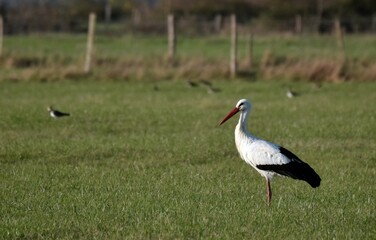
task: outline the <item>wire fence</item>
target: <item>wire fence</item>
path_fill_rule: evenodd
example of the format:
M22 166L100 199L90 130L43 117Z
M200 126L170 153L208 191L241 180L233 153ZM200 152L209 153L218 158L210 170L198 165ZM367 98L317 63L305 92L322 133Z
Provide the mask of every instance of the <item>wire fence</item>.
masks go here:
M92 14L82 23L79 29L51 30L45 32L69 33L54 43L48 35L42 38L38 35L27 37L24 33L35 32L37 28L18 32L19 36L10 39L26 43L21 46L10 44L3 48L3 57L0 56L0 68L17 71L4 71L0 79L28 79L32 78L45 79L62 79L89 76L104 78L118 78L122 79L135 78L144 79L151 75L157 78L176 78L191 76L204 79L240 76L253 79L256 75L266 78L282 77L292 79L327 80L359 79L370 80L376 79L376 66L373 61L375 54L372 47L374 19L363 19L356 22L340 19L326 19L304 18L298 15L287 21L271 22L255 19L248 21L231 16L217 16L211 20L190 16L181 17L169 16L163 21L148 22L140 19L114 22L105 22ZM188 51L176 43L180 39L190 39L191 44L200 43L201 50L195 51L196 47L191 47ZM135 46L135 42L143 42L135 52L130 46L125 50L125 44ZM265 42L261 37L262 33L275 33ZM295 35L285 41L281 41L281 33ZM6 30L9 26L9 19L2 24L6 32L5 39L9 34ZM351 38L349 33L367 33L362 39L356 34ZM156 34L164 37L148 38L146 34ZM363 49L358 49L359 43L358 38L363 42ZM315 41L311 43L312 33L323 33L315 35ZM88 34L86 48L83 33ZM101 41L94 41L97 35L102 36ZM33 53L27 55L19 47ZM117 37L131 33L131 39L127 40L128 36ZM82 63L79 55L85 55L85 59ZM0 36L4 34L0 26ZM308 33L304 38L299 35ZM198 38L190 38L191 34ZM146 41L154 38L154 42ZM103 44L109 40L111 44ZM161 41L157 39L165 39L168 41ZM231 48L230 59L228 53ZM335 33L329 35L324 33Z
M281 33L315 33L324 34L333 32L334 26L335 18L320 18L313 16L308 17L297 15L279 20L264 18L246 18L238 19L239 33L246 33L250 31L257 33L268 33L272 32ZM36 18L39 13L35 13L31 16L27 15L23 16L17 15L18 16L9 15L4 18L4 30L5 34L25 34L35 32L56 32L79 33L86 32L88 25L86 19L63 20L59 15L50 16L47 21ZM158 34L162 35L166 33L167 29L165 18L156 19L145 19L137 15L130 18L113 21L107 21L103 18L98 17L98 34L108 34L117 35L134 33L141 34ZM211 18L193 15L184 15L175 17L176 30L181 34L186 35L206 35L223 33L229 31L230 21L230 15L218 15ZM343 28L346 33L354 33L358 34L367 33L376 33L376 15L369 17L356 17L339 19Z

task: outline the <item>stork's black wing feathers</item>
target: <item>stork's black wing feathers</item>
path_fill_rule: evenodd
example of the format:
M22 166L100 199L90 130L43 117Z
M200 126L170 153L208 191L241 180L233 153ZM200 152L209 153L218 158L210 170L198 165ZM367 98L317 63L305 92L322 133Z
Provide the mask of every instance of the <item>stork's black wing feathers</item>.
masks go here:
M301 160L294 154L288 150L282 147L279 147L280 152L292 161L286 164L270 164L257 165L256 167L261 170L270 171L277 173L281 175L288 176L294 179L304 180L308 183L314 188L319 187L321 179L319 175L306 163Z

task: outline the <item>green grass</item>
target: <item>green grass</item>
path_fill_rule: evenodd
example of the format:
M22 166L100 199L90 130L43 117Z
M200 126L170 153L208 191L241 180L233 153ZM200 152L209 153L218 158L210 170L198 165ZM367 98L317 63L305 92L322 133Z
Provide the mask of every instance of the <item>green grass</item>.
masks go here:
M6 36L4 40L4 52L0 60L0 81L12 80L17 81L45 81L92 79L140 80L157 79L177 79L188 78L209 80L214 79L224 79L230 76L229 64L230 42L228 36L205 36L195 37L179 36L177 42L177 56L173 61L167 60L167 41L165 36L125 35L120 36L100 35L95 37L93 61L93 66L90 74L85 74L83 70L86 50L86 36L82 34L33 34L29 35ZM240 35L238 47L238 76L243 79L278 79L291 80L339 82L346 80L367 81L376 81L376 57L375 38L370 35L348 35L345 39L345 52L338 49L334 36L328 35L319 36L313 35L292 36L282 35L255 35L253 50L253 67L247 64L247 45L245 36Z
M118 36L98 35L95 39L94 47L93 66L90 74L85 74L83 70L86 50L86 36L82 34L30 34L32 35L6 36L4 40L4 52L0 60L0 81L8 80L21 81L45 81L92 79L140 80L157 79L180 79L184 78L203 79L224 79L230 76L229 65L230 41L227 36L212 36L196 37L178 36L177 55L173 62L167 59L167 39L163 36L128 35ZM253 50L253 65L251 69L247 63L247 45L245 36L239 36L238 59L239 77L243 79L278 79L291 80L340 82L345 80L368 81L376 81L376 57L375 38L370 35L350 35L345 37L345 54L338 48L334 37L330 35L319 36L313 35L292 36L282 35L255 35Z
M86 35L76 34L33 34L35 35L6 36L4 39L4 55L21 56L51 57L58 56L68 58L84 59L86 48ZM317 36L315 35L291 36L267 35L254 35L254 55L256 60L261 58L263 53L267 50L271 50L278 55L295 57L300 58L335 58L340 52L337 47L335 37L330 35ZM164 57L167 52L167 40L165 36L149 36L135 35L113 36L100 35L95 38L96 53L97 57L107 57L128 59L135 58ZM223 36L189 37L183 36L179 36L177 44L177 52L179 57L188 58L203 57L209 59L229 59L230 43L229 37ZM348 35L345 39L345 45L346 53L349 58L364 58L373 60L376 59L375 38L371 35ZM241 58L246 56L246 40L245 36L239 36L239 55Z
M289 83L275 82L219 82L215 84L223 90L216 95L209 95L203 88L189 89L181 82L159 82L160 91L153 91L153 83L125 82L65 82L52 83L0 83L0 238L9 239L143 239L148 238L177 239L198 238L245 239L371 239L376 238L375 201L376 148L375 135L375 83L360 83L327 84L317 90L307 83L295 83L293 88L302 94L298 99L286 99L284 87ZM312 189L306 183L289 179L278 179L272 182L273 193L272 206L267 208L265 180L238 157L234 144L233 132L237 119L232 119L219 128L218 123L240 98L250 98L254 106L248 128L256 135L280 144L291 150L311 165L322 177L322 185L317 189ZM51 119L45 109L50 103L63 111L69 111L73 116L63 119Z

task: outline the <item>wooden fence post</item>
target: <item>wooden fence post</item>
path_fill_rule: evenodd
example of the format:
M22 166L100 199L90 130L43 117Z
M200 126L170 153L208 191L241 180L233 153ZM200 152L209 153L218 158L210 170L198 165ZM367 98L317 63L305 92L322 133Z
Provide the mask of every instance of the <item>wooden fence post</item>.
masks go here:
M318 34L322 33L321 32L322 17L324 8L323 3L324 0L316 0L317 2L317 24L316 29Z
M372 24L372 31L375 32L376 32L376 14L375 12L372 16L372 20L370 21L372 21L371 26Z
M1 15L0 16L0 57L2 56L3 48L3 34L4 30L3 30L4 28L3 27L4 23L3 25L3 19Z
M246 54L247 58L247 64L250 70L252 70L253 66L253 33L250 33L247 38L247 56Z
M105 19L106 23L110 23L111 22L112 8L110 0L106 0L105 5L105 10L104 8L105 15Z
M135 8L132 11L132 20L134 25L137 26L141 24L142 20L141 13L139 9Z
M334 22L334 29L336 37L338 49L339 47L342 51L344 48L344 44L343 33L343 29L341 28L341 24L339 18L336 18Z
M297 34L301 34L302 32L302 20L301 15L296 15L295 20L295 33Z
M219 33L221 31L222 27L222 16L221 14L217 14L215 17L214 22L214 28L216 33Z
M174 16L173 14L169 14L167 18L168 39L168 52L167 56L169 60L171 60L175 58L176 50L176 42L175 27Z
M231 77L236 77L237 71L237 28L236 15L234 14L232 14L230 19L231 23L231 44L230 63L230 71Z
M89 73L91 70L92 61L93 49L93 45L95 30L96 14L94 13L90 13L89 18L89 22L88 33L86 55L84 70L85 73Z

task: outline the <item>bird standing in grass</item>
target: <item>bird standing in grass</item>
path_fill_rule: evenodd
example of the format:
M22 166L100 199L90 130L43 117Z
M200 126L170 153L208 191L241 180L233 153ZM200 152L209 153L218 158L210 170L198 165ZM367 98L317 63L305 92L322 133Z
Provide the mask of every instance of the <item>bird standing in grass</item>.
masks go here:
M290 89L292 88L288 88L286 94L287 97L289 98L293 98L299 95L295 92Z
M273 176L287 176L296 179L305 181L314 188L319 187L321 179L317 173L306 163L290 151L280 146L258 138L249 133L247 129L247 121L251 108L251 104L247 99L243 99L237 102L235 108L219 123L221 125L237 113L240 112L240 116L239 121L235 129L235 140L236 146L241 158L257 170L260 174L266 178L267 192L267 202L269 207L270 205L272 194L270 183Z
M56 118L58 118L66 116L70 116L70 114L68 113L61 112L57 110L54 110L52 106L49 106L47 109L51 117Z
M186 82L188 87L193 88L194 87L198 87L199 85L199 84L191 80L187 80L187 82Z
M219 88L215 88L211 82L205 80L201 80L201 83L206 87L207 91L209 94L213 94L221 91L220 90Z

